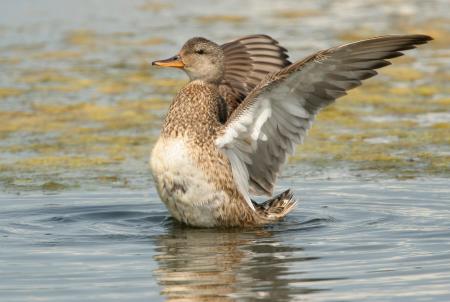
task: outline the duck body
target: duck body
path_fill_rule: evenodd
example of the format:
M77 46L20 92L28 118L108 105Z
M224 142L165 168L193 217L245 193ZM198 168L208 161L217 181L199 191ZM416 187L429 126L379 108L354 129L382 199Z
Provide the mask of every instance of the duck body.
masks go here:
M150 160L152 172L159 195L175 219L188 225L204 227L250 225L256 224L252 214L247 208L244 201L234 185L230 164L224 155L216 146L214 142L222 125L220 121L224 102L218 92L216 85L206 83L200 80L196 80L189 83L180 91L171 105L163 126L160 137L153 149Z
M190 82L181 89L170 106L158 140L151 154L150 163L154 180L160 197L173 217L184 224L199 227L242 227L263 225L276 222L285 217L296 205L292 192L288 190L259 204L251 200L251 195L273 195L276 180L288 156L294 153L296 144L302 143L318 112L351 89L361 85L362 81L377 75L376 69L389 65L389 59L403 55L402 51L412 49L433 39L425 35L392 35L377 37L323 50L293 63L287 60L286 50L273 39L265 35L255 35L241 38L220 46L204 38L193 38L185 43L178 55L165 60L155 61L153 65L181 68L190 76Z
M153 149L151 160L151 166L158 193L173 217L183 223L196 226L212 227L217 225L216 217L220 207L224 202L228 202L228 197L223 191L219 191L200 168L189 150L191 145L188 137L181 137L177 138L160 138Z

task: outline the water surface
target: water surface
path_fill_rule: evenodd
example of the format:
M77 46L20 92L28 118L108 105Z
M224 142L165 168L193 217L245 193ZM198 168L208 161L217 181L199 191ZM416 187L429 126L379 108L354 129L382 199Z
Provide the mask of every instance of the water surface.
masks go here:
M153 191L119 191L96 193L67 193L59 195L32 194L24 196L1 195L0 234L1 238L0 265L3 277L0 286L2 301L279 301L448 301L450 297L450 240L450 217L448 180L438 179L415 181L387 181L369 182L357 180L344 181L320 179L283 180L283 185L292 186L301 202L296 210L282 223L269 227L250 230L216 230L187 228L172 221Z

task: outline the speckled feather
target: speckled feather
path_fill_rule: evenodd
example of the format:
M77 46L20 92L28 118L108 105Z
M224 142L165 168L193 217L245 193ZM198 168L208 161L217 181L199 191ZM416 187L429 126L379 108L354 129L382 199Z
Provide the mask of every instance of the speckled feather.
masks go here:
M189 155L194 163L203 173L216 190L224 192L228 197L217 209L213 214L217 222L216 226L240 226L261 224L267 221L258 215L246 205L242 196L235 186L229 161L225 156L214 144L214 140L222 126L219 119L221 97L214 85L198 81L193 81L181 89L174 100L165 119L160 139L182 139L186 144ZM188 217L179 219L188 224L195 225L195 222L190 222ZM189 212L183 214L189 217Z
M284 50L276 41L266 36L248 36L221 47L203 38L194 38L187 42L180 53L191 82L182 88L171 105L159 139L153 151L151 159L152 170L159 194L175 218L189 225L208 227L250 226L271 223L283 218L296 204L291 191L287 191L259 205L250 199L250 194L263 194L272 195L274 185L279 172L288 155L293 152L296 144L301 143L319 110L345 94L347 90L361 85L361 81L376 75L375 69L391 64L385 60L403 55L400 51L411 49L432 39L424 35L407 35L378 37L324 50L290 65ZM261 57L264 64L255 61L242 50L252 45L258 46L250 51L258 52L259 46L263 45ZM224 104L228 104L229 118L224 122Z

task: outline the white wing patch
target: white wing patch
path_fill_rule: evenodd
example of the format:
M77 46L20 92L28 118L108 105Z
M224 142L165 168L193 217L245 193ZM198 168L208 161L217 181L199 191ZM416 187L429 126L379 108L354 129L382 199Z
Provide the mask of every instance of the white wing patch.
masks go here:
M294 152L296 144L302 143L318 111L338 98L346 94L347 90L361 85L361 81L376 75L375 69L389 65L388 59L403 55L400 51L411 49L417 44L424 44L432 38L424 35L406 35L404 36L390 36L378 37L345 45L320 52L268 76L251 92L234 112L223 128L222 133L216 140L216 144L226 155L230 161L235 182L239 190L251 208L254 208L250 199L250 194L271 195L278 174L288 155Z
M252 164L251 154L255 152L257 148L257 140L267 140L267 136L260 130L271 115L272 110L270 100L266 99L261 99L257 105L249 108L237 119L227 127L227 131L221 136L216 139L216 145L224 151L231 165L235 182L240 192L244 197L248 205L254 210L254 207L249 194L249 174L247 166Z
M302 107L299 98L289 86L281 86L272 89L269 95L261 94L251 106L242 111L240 115L228 124L224 133L216 139L216 144L225 154L229 160L231 165L234 179L238 189L245 199L250 208L254 209L249 193L261 194L271 190L280 166L285 163L288 154L293 154L296 143L301 143L307 131L311 125L311 120L313 116ZM266 186L258 190L248 181L252 177L256 179L261 176L267 179L257 181L260 183L267 182ZM273 162L275 163L275 167L271 169L265 169ZM279 156L274 161L272 156ZM280 146L283 151L279 152Z
M261 129L263 125L267 120L270 116L272 111L271 108L270 101L267 99L262 99L261 101L260 99L262 109L261 111L257 117L255 122L254 123L253 130L251 133L251 138L255 141L259 139L261 134Z

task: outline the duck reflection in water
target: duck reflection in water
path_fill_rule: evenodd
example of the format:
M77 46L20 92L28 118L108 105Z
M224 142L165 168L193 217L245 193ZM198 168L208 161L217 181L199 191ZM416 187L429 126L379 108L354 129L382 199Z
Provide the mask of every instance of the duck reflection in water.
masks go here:
M301 261L312 261L319 258L305 257L302 248L290 246L279 242L272 231L263 229L257 229L245 231L229 229L225 230L197 229L184 226L174 223L169 228L168 233L156 238L156 259L159 268L154 272L162 290L162 294L166 296L168 301L250 301L255 300L262 301L290 301L294 297L325 289L293 286L293 283L302 283L302 279L292 279L304 272L297 272L293 274L289 270L295 264L297 269L301 269Z

